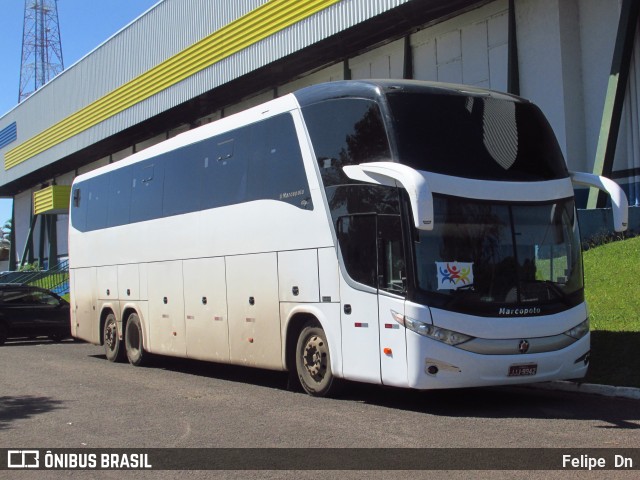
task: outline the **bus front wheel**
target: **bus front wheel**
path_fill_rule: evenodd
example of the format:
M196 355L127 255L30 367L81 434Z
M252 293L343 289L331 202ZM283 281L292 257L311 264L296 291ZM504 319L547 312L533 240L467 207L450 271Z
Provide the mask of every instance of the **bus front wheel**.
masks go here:
M303 328L298 338L296 349L296 370L301 385L306 392L313 396L324 397L329 395L335 393L337 381L332 372L330 360L330 354L325 334L322 328L314 321L306 324Z
M136 366L141 366L146 363L149 354L144 350L142 329L140 320L136 312L129 315L126 325L125 332L125 339L126 353L130 364Z

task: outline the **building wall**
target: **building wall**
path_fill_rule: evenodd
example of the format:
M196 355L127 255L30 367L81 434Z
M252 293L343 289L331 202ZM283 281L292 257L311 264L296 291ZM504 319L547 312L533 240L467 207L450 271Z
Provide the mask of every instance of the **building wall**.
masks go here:
M622 123L619 135L614 162L614 171L624 172L624 177L621 182L626 191L631 205L640 205L640 25L636 31L633 56L630 71L630 76L626 91L626 96L622 114Z
M411 41L413 60L413 76L417 79L466 84L503 91L507 91L508 39L508 1L499 0L483 7L420 31L411 36Z
M582 81L584 104L583 110L584 114L585 142L586 155L584 170L591 171L596 154L597 147L612 57L615 45L616 31L620 13L620 2L616 0L609 1L595 0L580 0L579 5L582 72Z
M19 194L14 197L14 223L13 227L15 234L15 239L17 247L15 252L18 258L22 258L23 251L25 246L30 226L32 206L33 190L29 189Z
M569 165L576 170L585 170L585 160L583 130L584 121L580 121L574 126L570 121L570 117L580 117L581 113L568 112L568 108L580 105L582 83L578 77L578 83L572 86L571 81L576 81L576 74L579 48L575 41L575 10L563 3L574 3L573 0L524 0L517 3L517 32L521 95L534 101L543 111L552 125ZM563 17L562 13L570 17Z
M314 84L325 82L344 80L345 66L343 62L340 62L335 64L291 81L284 85L277 87L277 92L280 96Z

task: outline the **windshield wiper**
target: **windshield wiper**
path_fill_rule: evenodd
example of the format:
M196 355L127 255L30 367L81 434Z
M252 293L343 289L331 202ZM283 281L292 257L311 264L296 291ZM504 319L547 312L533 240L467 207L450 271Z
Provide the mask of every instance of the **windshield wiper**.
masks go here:
M519 280L519 284L524 284L543 285L547 287L547 290L553 292L560 301L566 305L568 305L568 301L566 293L554 282L549 280Z
M475 292L474 283L469 285L465 285L457 288L454 292L460 292L458 293L451 293L451 299L447 303L447 307L452 307L458 305L461 301L465 300L474 295L476 295L476 290Z

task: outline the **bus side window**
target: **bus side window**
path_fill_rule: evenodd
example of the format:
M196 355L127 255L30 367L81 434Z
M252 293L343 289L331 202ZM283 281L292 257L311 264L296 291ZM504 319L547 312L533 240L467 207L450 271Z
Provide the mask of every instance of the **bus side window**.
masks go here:
M212 138L202 142L206 152L203 160L204 172L202 180L201 203L201 209L207 209L240 203L246 200L247 173L249 158L248 144L249 140L249 127L243 127L238 129Z
M391 159L390 148L382 118L378 105L371 100L346 98L326 101L307 106L302 111L309 133L324 185L328 187L333 185L353 183L342 171L342 166Z
M159 218L162 216L163 181L164 173L164 165L160 157L152 161L146 161L134 165L133 170L130 222L136 222Z
M86 212L86 229L90 231L105 228L107 224L108 204L108 181L105 181L104 177L96 177L87 181L87 193L85 197L87 201Z
M165 166L165 176L162 206L164 216L168 216L198 211L200 207L200 200L203 178L206 166L210 160L207 154L206 144L200 143L184 147L166 155Z
M305 170L300 149L296 130L291 115L287 113L276 116L254 125L252 129L251 141L252 145L248 190L249 194L247 200L271 199L281 201L303 209L312 210L311 198Z
M234 147L235 143L234 138L231 138L218 143L216 150L216 161L221 162L225 162L233 157Z
M87 201L85 197L87 192L87 181L78 184L73 187L73 192L72 196L73 200L71 206L70 211L71 225L77 230L82 231L86 231L86 213Z
M126 167L121 169L113 171L107 174L109 187L107 222L108 227L128 224L130 216L131 190L132 174L132 167Z

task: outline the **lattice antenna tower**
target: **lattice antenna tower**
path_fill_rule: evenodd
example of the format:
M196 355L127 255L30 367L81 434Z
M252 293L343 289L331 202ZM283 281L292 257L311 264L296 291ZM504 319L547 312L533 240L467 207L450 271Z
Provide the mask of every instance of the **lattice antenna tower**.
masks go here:
M20 78L19 95L18 103L22 101L54 77L64 69L60 31L58 17L57 0L25 0L22 49Z

